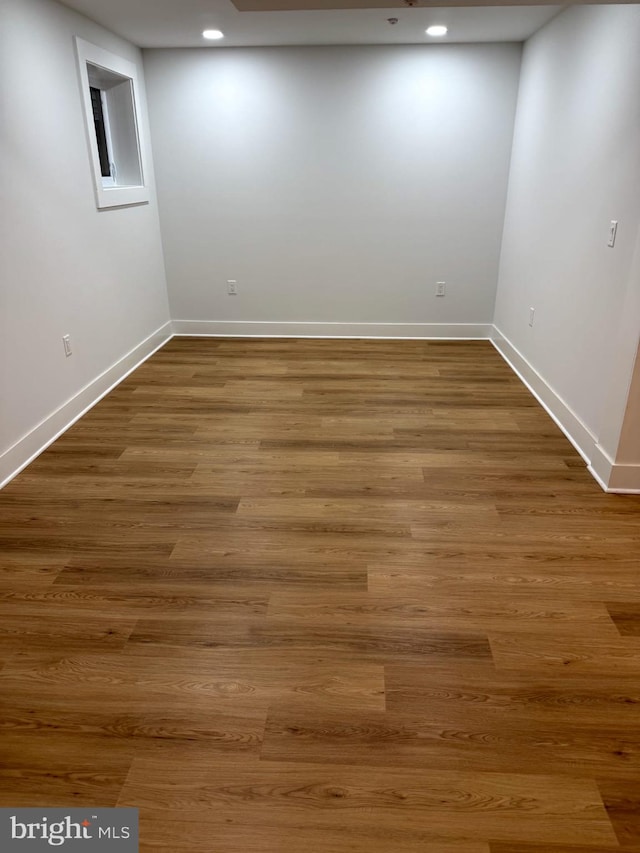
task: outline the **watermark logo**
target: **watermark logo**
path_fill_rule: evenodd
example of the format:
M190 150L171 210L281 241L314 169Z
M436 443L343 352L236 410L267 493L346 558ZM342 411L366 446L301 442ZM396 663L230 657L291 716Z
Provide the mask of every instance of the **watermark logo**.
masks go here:
M40 853L44 851L61 850L70 853L91 853L95 850L99 853L138 853L138 809L128 808L71 809L51 808L22 808L18 809L0 808L0 851L10 853Z

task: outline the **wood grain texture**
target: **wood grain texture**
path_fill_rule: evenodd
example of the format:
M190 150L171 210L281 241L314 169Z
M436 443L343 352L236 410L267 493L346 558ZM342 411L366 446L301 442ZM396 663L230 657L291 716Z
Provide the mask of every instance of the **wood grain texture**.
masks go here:
M505 842L495 842L490 845L490 853L636 853L640 848L622 848L618 845L594 845L558 844L546 844L542 845Z
M272 707L267 720L262 756L270 760L319 762L445 769L471 768L483 773L516 772L524 766L535 766L539 772L561 775L577 768L589 776L633 780L640 776L640 759L635 748L640 728L633 725L623 736L617 727L584 723L571 727L553 722L523 722L516 718L508 720L502 715L490 715L483 709L463 710L451 703L449 708L426 705L421 714L413 717L408 712L366 713L300 711L287 707Z
M397 853L640 853L640 499L602 494L563 435L487 342L193 339L173 339L100 402L0 494L0 805L137 805L141 811L141 850L177 853Z
M213 771L207 754L193 754L185 771L165 778L161 768L168 755L135 759L119 804L125 805L141 804L150 816L180 809L183 817L205 815L212 827L230 820L238 825L325 829L341 828L369 832L373 818L381 835L396 834L399 843L404 835L408 841L469 841L496 833L501 839L520 838L523 833L538 841L591 839L595 843L617 843L595 782L564 778L562 791L558 788L559 779L542 775L496 774L483 775L472 772L411 771L385 768L246 761L241 764L222 757Z
M208 822L171 820L163 816L155 816L151 819L141 818L140 830L148 845L148 849L169 851L173 853L210 853L214 850L254 853L284 853L302 851L309 853L352 853L356 850L365 850L369 853L386 853L400 848L405 853L490 853L488 846L482 842L472 842L439 838L428 831L416 832L399 831L376 825L352 827L339 821L336 828L311 824L301 820L298 825L250 824L230 817L222 824L212 825ZM599 848L590 848L591 853L597 853Z

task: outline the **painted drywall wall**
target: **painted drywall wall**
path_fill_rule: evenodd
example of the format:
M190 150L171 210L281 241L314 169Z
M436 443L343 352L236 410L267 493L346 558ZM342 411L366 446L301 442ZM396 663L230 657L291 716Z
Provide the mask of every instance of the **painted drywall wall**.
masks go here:
M608 392L605 403L601 429L591 464L591 471L602 484L611 490L632 491L640 492L640 222L635 243L635 250L618 328Z
M485 331L492 321L521 51L519 44L324 48L145 50L145 66L170 300L177 331L380 334ZM446 297L434 296L437 281L446 281ZM237 280L237 296L227 296L228 279Z
M163 337L155 334L169 319L158 216L151 173L152 202L142 206L98 211L95 204L73 37L77 35L137 63L143 73L139 50L53 0L2 0L0 7L0 335L0 483L116 379ZM70 334L74 353L66 359L61 338ZM146 103L140 106L146 124Z
M640 6L602 6L573 6L548 24L526 43L523 58L495 316L499 343L528 377L589 458L603 436L608 453L616 453L640 330L640 317L632 309L638 305L638 263L634 258L640 220ZM619 220L616 247L607 247L610 220ZM529 308L535 308L534 325L529 325Z
M640 465L640 348L634 362L634 369L631 379L627 404L620 434L620 438L615 459L617 464L635 466Z

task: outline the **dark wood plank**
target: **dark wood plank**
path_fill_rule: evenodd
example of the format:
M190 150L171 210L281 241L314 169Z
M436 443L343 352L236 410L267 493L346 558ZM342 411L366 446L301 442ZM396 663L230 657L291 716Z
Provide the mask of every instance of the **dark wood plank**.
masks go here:
M637 776L634 781L628 780L602 779L598 780L598 785L605 807L614 827L620 845L627 851L631 850L640 851L640 780Z
M611 603L607 604L607 609L621 636L640 637L640 602L627 602L623 603Z
M535 772L562 775L575 766L587 777L601 776L621 780L636 780L640 774L640 756L635 748L640 732L640 725L633 726L623 735L617 726L586 721L570 726L561 722L532 720L498 714L489 714L481 707L451 702L444 705L428 705L419 716L401 712L354 713L319 712L315 709L292 708L285 703L272 707L267 720L262 757L272 761L328 763L452 770L468 769L480 772L516 773L525 768L535 768Z

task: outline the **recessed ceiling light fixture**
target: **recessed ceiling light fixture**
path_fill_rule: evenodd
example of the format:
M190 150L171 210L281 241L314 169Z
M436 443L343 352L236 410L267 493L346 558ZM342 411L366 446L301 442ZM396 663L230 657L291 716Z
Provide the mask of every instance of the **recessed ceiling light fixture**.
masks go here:
M442 37L446 35L448 31L447 27L443 25L432 25L426 29L426 34L431 37Z
M220 30L216 29L208 29L203 31L202 35L205 39L210 40L218 40L224 38L224 34Z

